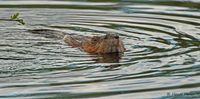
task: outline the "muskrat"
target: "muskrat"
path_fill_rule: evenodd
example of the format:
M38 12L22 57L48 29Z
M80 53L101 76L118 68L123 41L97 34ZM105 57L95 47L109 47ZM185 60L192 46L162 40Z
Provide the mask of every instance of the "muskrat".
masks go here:
M35 29L33 30L27 30L30 32L42 35L46 37L51 38L63 39L65 43L67 43L69 46L76 47L80 48L89 53L96 54L114 53L122 53L126 50L122 41L118 34L112 33L106 33L106 35L100 36L92 36L74 35L55 30L45 29Z
M126 50L122 41L120 37L119 36L119 35L112 33L106 33L106 35L100 36L90 36L92 37L86 36L70 35L65 35L63 39L64 41L64 42L73 47L78 47L89 53L95 53L99 54L110 53L122 53Z

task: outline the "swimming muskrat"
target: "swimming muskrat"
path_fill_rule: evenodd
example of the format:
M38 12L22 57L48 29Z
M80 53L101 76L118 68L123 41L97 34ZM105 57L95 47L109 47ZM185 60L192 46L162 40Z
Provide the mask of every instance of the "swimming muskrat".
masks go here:
M65 43L67 43L69 46L76 47L80 48L89 53L99 54L112 53L122 53L126 50L123 43L121 39L118 34L112 33L106 33L106 35L100 36L89 36L77 35L67 34L59 31L46 29L36 29L32 30L28 30L33 33L42 34L46 37L56 38L63 39Z
M63 39L65 43L66 43L71 46L76 47L78 47L89 53L96 53L100 54L109 53L122 53L126 50L125 49L124 45L121 39L117 34L111 33L107 33L106 35L100 36L90 36L92 37L86 36L70 35L65 35Z

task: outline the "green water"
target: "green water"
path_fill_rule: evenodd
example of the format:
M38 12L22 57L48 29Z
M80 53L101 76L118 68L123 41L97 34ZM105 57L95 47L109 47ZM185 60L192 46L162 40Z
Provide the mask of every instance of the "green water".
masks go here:
M70 0L29 1L17 0L13 1L7 0L0 0L0 19L8 18L12 13L20 12L20 17L24 19L26 25L21 25L15 22L0 21L0 99L72 99L76 98L93 99L182 99L200 99L200 19L200 0ZM67 45L60 39L49 37L48 34L37 34L31 33L26 30L40 28L51 29L71 34L92 35L102 35L109 31L119 34L123 41L127 50L125 53L119 56L113 55L92 55L82 51L77 48L73 48Z

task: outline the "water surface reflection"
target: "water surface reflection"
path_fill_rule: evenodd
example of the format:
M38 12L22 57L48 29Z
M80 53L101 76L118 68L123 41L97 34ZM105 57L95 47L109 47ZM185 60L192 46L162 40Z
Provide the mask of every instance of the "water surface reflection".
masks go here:
M144 99L153 98L159 99L178 98L199 98L200 86L199 73L200 67L200 23L199 2L195 0L181 1L183 0L136 0L132 1L128 0L105 0L63 1L57 1L53 0L49 1L37 1L4 1L0 1L1 18L6 18L13 13L19 12L27 24L24 26L14 22L0 22L0 98L5 99L19 99L34 98L38 99L73 98L93 98L98 99L117 98L115 99L128 98ZM60 32L81 35L103 35L106 31L110 31L119 34L123 40L127 51L123 54L119 54L93 55L80 50L66 45L62 40L51 35L51 33L43 34L32 33L26 30L38 29L46 28Z

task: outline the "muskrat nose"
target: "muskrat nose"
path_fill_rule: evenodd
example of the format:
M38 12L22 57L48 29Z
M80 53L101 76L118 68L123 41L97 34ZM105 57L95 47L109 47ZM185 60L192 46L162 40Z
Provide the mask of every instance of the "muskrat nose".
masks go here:
M117 39L120 37L117 35L115 36L113 37Z

